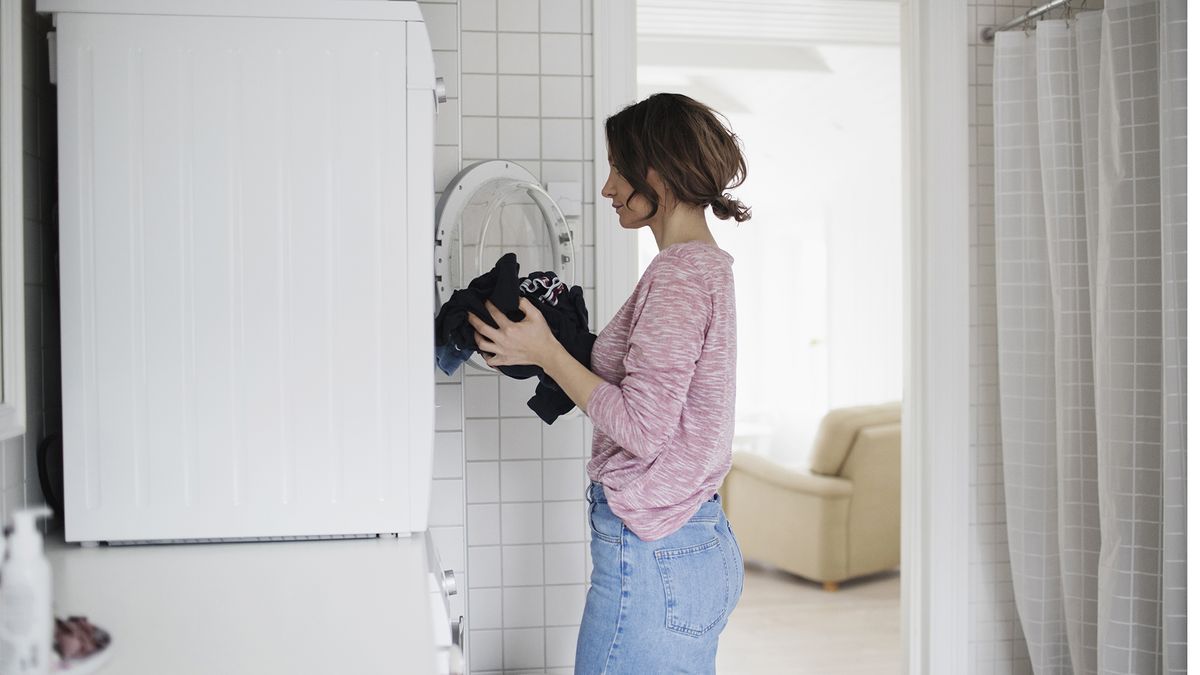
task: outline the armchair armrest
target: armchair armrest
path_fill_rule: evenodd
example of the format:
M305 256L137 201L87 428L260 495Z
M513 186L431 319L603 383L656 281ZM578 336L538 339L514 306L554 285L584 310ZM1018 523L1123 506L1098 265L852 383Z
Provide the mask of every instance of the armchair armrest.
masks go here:
M850 497L853 493L853 483L843 478L813 474L805 470L799 469L785 468L764 457L752 453L737 452L733 453L733 467L766 482L787 489L819 497Z

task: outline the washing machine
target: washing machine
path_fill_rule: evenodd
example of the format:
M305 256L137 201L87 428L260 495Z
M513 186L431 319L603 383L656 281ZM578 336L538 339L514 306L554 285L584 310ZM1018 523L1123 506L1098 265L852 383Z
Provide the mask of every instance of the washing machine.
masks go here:
M579 207L577 183L549 184L556 194L552 195L528 170L512 160L491 160L472 164L458 173L445 189L436 207L435 262L436 299L435 312L450 298L454 291L465 287L475 278L491 270L503 254L515 252L522 277L534 271L552 271L569 287L577 284ZM467 363L467 367L494 372L476 351Z

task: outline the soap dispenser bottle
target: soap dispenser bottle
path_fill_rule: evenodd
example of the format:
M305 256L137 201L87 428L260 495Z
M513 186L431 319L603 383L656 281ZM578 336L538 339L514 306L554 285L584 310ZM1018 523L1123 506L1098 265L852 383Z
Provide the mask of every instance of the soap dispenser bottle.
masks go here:
M9 557L0 568L0 675L45 675L51 672L52 644L54 629L50 564L44 554L42 537L36 526L36 518L50 516L52 512L46 507L17 511L13 516L14 528L9 543Z

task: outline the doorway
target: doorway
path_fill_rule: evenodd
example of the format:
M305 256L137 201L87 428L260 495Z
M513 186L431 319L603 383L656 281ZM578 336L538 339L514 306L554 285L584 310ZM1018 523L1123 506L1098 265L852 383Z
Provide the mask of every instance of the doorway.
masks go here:
M968 673L968 563L970 474L969 465L971 398L969 394L969 285L967 111L966 9L953 2L947 5L926 0L883 4L898 7L901 106L902 266L903 379L902 556L900 586L901 673ZM595 177L607 172L603 119L637 98L637 0L608 0L594 4L594 113ZM638 277L638 238L597 221L596 238L597 319L602 325L629 295ZM865 6L869 3L824 3L826 11L831 4ZM727 32L736 32L737 24L725 24Z
M637 100L661 91L685 94L721 112L741 141L749 168L747 181L732 192L753 209L753 219L743 224L709 218L718 245L733 255L737 285L738 355L734 465L723 489L727 512L747 558L746 591L722 636L717 668L723 673L794 672L900 673L902 668L900 605L899 430L893 425L888 448L844 447L836 465L857 464L858 471L818 466L830 448L813 446L826 415L853 409L901 401L902 382L901 125L898 3L844 4L830 10L813 2L758 3L753 13L735 3L699 8L680 0L637 0ZM638 276L659 250L647 227L638 230ZM842 500L820 497L822 489L856 486L859 491ZM845 548L845 555L812 555L812 549ZM779 491L768 500L751 503L763 489ZM839 511L836 519L814 522L824 510Z

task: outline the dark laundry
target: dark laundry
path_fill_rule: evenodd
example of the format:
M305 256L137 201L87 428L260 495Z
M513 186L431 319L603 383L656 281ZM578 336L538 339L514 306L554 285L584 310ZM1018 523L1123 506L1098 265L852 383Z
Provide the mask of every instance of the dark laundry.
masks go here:
M526 297L538 307L555 337L575 359L590 369L591 350L597 337L588 330L588 315L582 287L576 286L569 287L553 272L533 272L525 277L519 277L519 265L513 252L502 255L492 270L471 281L466 288L456 291L440 309L435 320L435 357L438 368L449 376L478 349L474 330L466 319L469 311L491 326L498 327L483 303L489 299L510 321L524 320L524 314L518 307L519 297ZM540 367L532 365L499 366L499 372L515 379L538 377L539 383L527 404L545 423L550 424L574 407L574 403Z
M492 270L472 280L466 288L455 291L450 298L440 309L435 319L435 356L437 365L445 374L450 375L477 350L473 329L467 320L467 313L471 312L493 327L497 327L483 302L490 299L510 320L519 321L524 315L517 307L519 295L518 264L514 253L508 253L500 258Z

